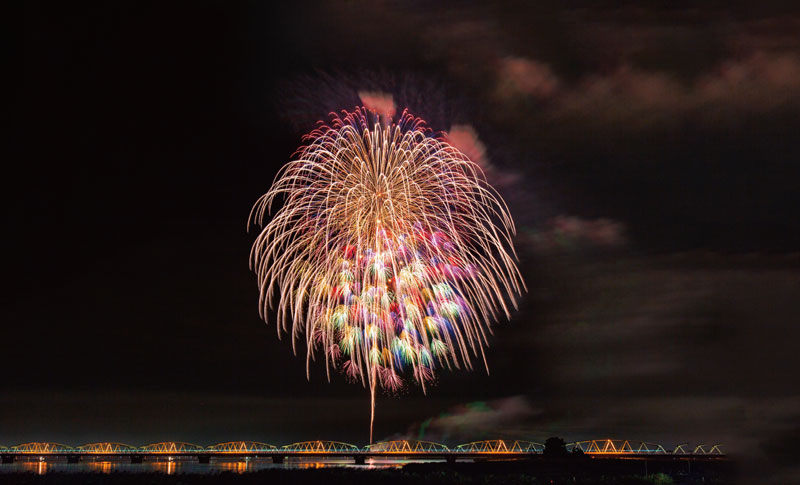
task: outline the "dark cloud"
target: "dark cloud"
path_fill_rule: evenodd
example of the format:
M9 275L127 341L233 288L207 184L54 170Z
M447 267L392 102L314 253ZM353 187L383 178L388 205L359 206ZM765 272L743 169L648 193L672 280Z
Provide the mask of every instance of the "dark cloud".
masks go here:
M769 394L776 397L797 396L800 390L791 378L791 370L800 364L791 351L790 337L799 332L792 323L800 317L800 310L795 303L800 297L800 281L797 276L797 256L775 257L770 265L768 256L745 257L690 255L644 258L616 254L586 259L562 256L563 276L572 292L555 297L558 303L545 326L539 328L534 338L557 354L566 354L570 357L550 370L563 392L577 395L601 392L665 396L669 392L692 395L709 393L763 398Z
M786 469L781 476L775 477L787 482L797 480L800 476L800 466L793 454L794 448L800 438L800 427L795 426L800 420L800 416L795 412L789 419L785 420L780 429L772 434L768 439L764 440L760 443L760 449L767 457L767 461ZM795 409L800 408L800 403L794 402Z
M557 93L560 87L560 82L549 66L529 59L514 57L508 57L501 60L497 75L497 97L510 102L519 101L520 97L529 96L540 99L549 99Z
M646 70L625 63L610 73L589 74L572 85L565 86L553 73L550 67L535 60L521 59L505 59L497 75L497 94L509 103L518 102L521 95L529 96L541 100L550 100L542 116L555 123L576 123L584 125L586 130L607 127L623 127L625 131L664 130L665 126L690 120L694 123L713 124L720 130L729 123L740 123L744 117L800 108L800 57L793 53L769 54L758 53L742 58L733 58L711 65L691 82L684 81L670 71Z
M592 220L588 220L577 217L561 215L549 220L535 229L529 229L519 238L520 244L529 245L534 251L544 254L549 254L563 250L608 249L615 249L625 246L627 242L624 225L619 222L603 218Z
M414 424L404 433L392 435L388 439L414 439L454 445L485 439L531 439L537 431L530 428L530 423L542 412L533 408L528 400L522 395L486 401L459 404L436 416Z

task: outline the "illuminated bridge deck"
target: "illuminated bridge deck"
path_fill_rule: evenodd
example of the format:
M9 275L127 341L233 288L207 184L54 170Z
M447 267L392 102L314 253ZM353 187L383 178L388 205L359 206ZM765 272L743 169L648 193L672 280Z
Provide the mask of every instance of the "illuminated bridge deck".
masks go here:
M451 448L443 444L424 441L402 440L381 442L363 447L341 442L316 440L289 444L280 447L265 443L246 441L220 443L207 447L185 442L165 442L136 446L113 442L93 443L74 447L57 443L41 442L27 443L9 447L0 447L3 463L12 463L18 459L37 459L41 460L63 458L75 463L87 458L128 458L134 463L157 459L197 459L202 463L208 463L213 458L270 458L275 463L284 463L284 460L310 458L351 459L357 464L363 464L370 459L401 459L405 461L422 461L441 460L452 462L459 460L535 460L544 458L544 445L537 442L514 440L488 440L462 444ZM696 461L722 460L726 458L719 445L699 445L689 449L687 444L679 445L670 451L657 444L638 441L605 439L567 443L567 452L581 452L590 458L605 458L662 461L687 460Z

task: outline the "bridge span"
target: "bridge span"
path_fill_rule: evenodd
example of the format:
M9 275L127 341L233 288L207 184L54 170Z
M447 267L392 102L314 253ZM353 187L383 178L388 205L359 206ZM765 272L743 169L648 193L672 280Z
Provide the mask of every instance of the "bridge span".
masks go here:
M130 459L133 464L156 459L196 459L201 463L210 463L211 458L270 458L273 463L283 463L288 459L321 458L352 459L355 464L364 464L369 460L400 459L406 461L425 461L440 460L452 463L458 460L530 460L543 459L545 447L541 442L496 439L466 443L451 447L438 443L415 440L399 440L379 442L362 447L348 443L320 440L299 442L281 446L251 441L224 442L206 447L186 442L163 442L137 446L113 442L92 443L73 447L68 445L48 442L35 442L0 448L3 463L12 463L18 459L65 459L71 463L77 463L85 459L98 458ZM565 445L569 453L580 453L592 458L704 461L726 459L720 444L690 447L685 443L670 450L659 444L631 440L604 439L573 442Z

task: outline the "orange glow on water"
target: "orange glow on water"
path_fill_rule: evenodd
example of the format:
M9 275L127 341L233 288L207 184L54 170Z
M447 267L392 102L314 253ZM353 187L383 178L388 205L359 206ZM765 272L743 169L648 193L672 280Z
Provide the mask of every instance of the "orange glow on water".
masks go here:
M40 460L34 461L26 461L22 462L22 466L26 472L34 473L38 475L42 475L46 473L49 465L46 461Z
M244 460L230 461L219 461L215 462L215 465L224 471L228 471L240 474L250 471L252 471L255 469L253 460L245 459Z
M103 460L105 461L88 462L87 464L93 471L105 474L111 473L112 469L112 461Z

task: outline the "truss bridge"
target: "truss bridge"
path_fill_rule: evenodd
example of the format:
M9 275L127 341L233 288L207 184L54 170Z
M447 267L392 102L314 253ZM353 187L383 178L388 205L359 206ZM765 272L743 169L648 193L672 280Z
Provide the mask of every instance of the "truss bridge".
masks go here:
M19 459L33 459L44 460L65 459L72 464L89 458L106 458L129 459L133 463L163 459L196 459L201 463L210 463L211 458L269 458L274 463L283 463L287 460L308 458L323 459L327 458L350 459L357 464L365 464L368 460L399 459L410 461L454 461L544 459L545 447L542 443L531 441L494 439L460 444L452 447L439 443L415 440L397 440L377 442L363 447L343 442L320 440L298 442L280 446L256 441L234 441L205 446L184 442L161 442L138 446L114 442L93 443L75 446L49 442L35 442L0 448L3 463L12 463ZM566 445L567 452L584 454L592 458L612 458L662 460L716 460L726 458L719 444L690 446L686 442L669 449L659 444L635 440L603 439L572 442Z

